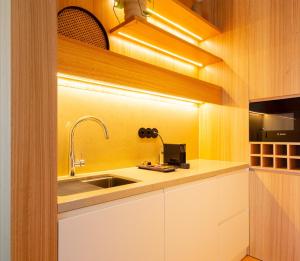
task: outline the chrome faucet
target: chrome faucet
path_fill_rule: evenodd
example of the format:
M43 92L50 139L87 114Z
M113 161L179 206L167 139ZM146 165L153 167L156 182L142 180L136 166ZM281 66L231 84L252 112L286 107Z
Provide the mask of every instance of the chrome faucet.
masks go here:
M103 121L93 116L84 116L80 118L75 122L70 131L70 135L69 139L70 145L69 164L69 172L70 176L75 176L75 168L77 167L81 167L85 165L85 160L81 159L77 161L76 160L74 148L74 137L75 131L78 125L83 122L86 121L92 121L96 122L99 126L103 128L104 132L104 135L106 139L109 139L109 135L108 130L106 126L103 122Z

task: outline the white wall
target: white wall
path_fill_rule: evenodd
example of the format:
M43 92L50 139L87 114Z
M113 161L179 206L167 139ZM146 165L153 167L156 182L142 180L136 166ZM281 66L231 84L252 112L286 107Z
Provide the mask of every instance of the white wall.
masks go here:
M11 76L10 71L11 67L10 60L11 56L10 47L10 26L11 20L10 16L11 0L0 0L0 261L10 261L10 98Z

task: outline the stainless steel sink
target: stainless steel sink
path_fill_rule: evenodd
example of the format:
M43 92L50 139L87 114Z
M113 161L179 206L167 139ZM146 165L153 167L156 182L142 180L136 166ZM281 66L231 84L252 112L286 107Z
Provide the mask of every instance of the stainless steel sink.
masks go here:
M109 176L105 176L107 177L93 178L95 179L86 180L82 180L82 182L102 188L108 188L125 185L135 183L137 182L135 181L119 177Z
M81 193L103 189L126 185L135 183L139 181L111 175L100 175L102 176L84 177L77 177L67 180L63 180L58 182L58 196L65 196L74 194Z

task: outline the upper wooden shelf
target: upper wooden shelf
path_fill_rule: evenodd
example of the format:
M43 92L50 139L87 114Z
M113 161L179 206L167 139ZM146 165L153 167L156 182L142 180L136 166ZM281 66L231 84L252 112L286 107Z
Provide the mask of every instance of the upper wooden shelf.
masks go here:
M154 2L154 8L148 7L160 15L181 26L204 40L217 35L220 34L220 30L215 26L202 17L192 10L187 6L178 0L160 0Z
M152 65L109 51L93 47L87 45L73 40L69 40L65 38L59 37L58 42L58 72L61 73L94 80L133 88L137 90L142 90L174 96L181 98L205 102L220 104L222 103L222 88L212 84L183 75Z
M120 37L125 37L126 39L134 41L168 55L198 66L200 67L215 63L222 61L221 59L209 53L194 45L189 43L170 33L169 33L139 17L133 17L122 23L111 30L111 33Z

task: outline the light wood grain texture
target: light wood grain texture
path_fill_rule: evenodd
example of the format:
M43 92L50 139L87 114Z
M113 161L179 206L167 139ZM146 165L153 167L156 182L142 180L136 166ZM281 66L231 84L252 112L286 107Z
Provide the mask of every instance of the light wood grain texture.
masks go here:
M56 163L56 151L57 141L56 136L57 108L56 99L57 94L56 81L56 1L12 0L12 7L12 127L12 251L12 261L55 261L57 257L57 232Z
M299 210L300 198L300 176L282 173L268 171L256 170L251 172L250 177L250 255L263 260L274 261L278 260L291 261L298 261L300 258L300 251L299 247L300 241L300 214Z
M164 17L181 26L198 36L202 37L202 39L206 39L218 35L220 32L218 28L190 9L192 5L192 1L186 4L182 3L182 1L174 0L165 0L163 1L155 1L153 10ZM150 7L151 9L151 4Z
M244 161L248 161L248 76L248 26L248 1L242 0L227 1L217 0L203 2L210 14L209 19L221 29L222 34L203 42L201 47L222 58L224 62L209 66L200 71L200 79L216 84L223 87L223 106L218 106L207 104L200 107L200 121L199 125L200 133L200 141L199 148L201 157L212 159L218 159Z
M221 89L215 85L189 77L185 76L157 67L145 63L108 51L97 48L87 46L83 44L67 40L60 38L58 44L58 72L116 84L118 84L139 89L196 100L214 103L221 103Z
M0 4L0 260L10 260L10 210L11 200L10 195L11 189L10 185L11 183L11 168L10 155L11 147L10 143L11 131L10 125L11 117L11 100L10 96L11 84L11 46L10 42L11 34L11 14L10 1L1 1Z
M259 259L254 258L250 256L245 257L242 261L259 261Z
M298 173L300 170L300 143L276 142L250 142L250 160L252 168L265 169L270 169L283 171L287 172Z
M135 43L131 41L128 41L123 38L112 36L114 35L109 34L110 46L110 50L129 57L142 61L170 70L193 77L197 77L198 73L198 67L185 62L183 62L178 59L171 58L169 55L164 55L160 52L151 49ZM72 5L79 6L88 10L93 13L104 26L107 32L112 28L119 24L117 19L112 10L113 4L112 0L105 1L91 0L80 1L76 0L59 0L58 11L67 6ZM123 10L116 9L117 17L123 22Z
M300 36L299 32L300 24L300 2L296 0L268 0L262 1L258 0L254 0L250 2L250 14L249 41L251 48L249 48L249 70L250 76L249 80L250 90L250 99L257 99L278 97L288 95L300 95L300 89L299 85L300 79Z
M120 33L122 33L135 38L146 43L159 48L167 51L174 54L188 59L192 61L203 65L203 66L222 61L219 58L205 51L200 48L189 43L175 36L148 22L144 19L137 17L133 17L114 28L112 28L110 32L114 35L121 37Z
M183 4L189 8L191 8L193 4L195 1L193 0L179 0L177 1Z

